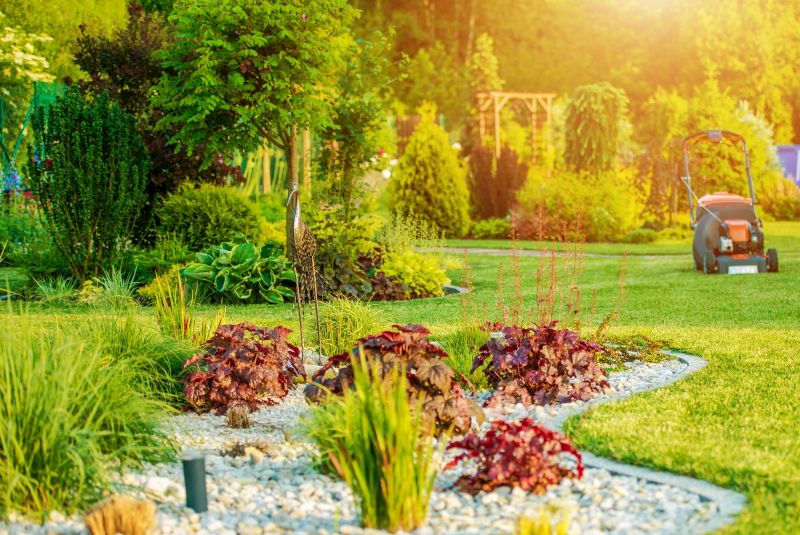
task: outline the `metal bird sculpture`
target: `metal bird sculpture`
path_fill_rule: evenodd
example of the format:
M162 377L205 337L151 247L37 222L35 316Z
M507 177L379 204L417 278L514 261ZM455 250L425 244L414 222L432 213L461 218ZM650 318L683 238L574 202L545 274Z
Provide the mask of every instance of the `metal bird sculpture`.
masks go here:
M317 327L317 342L321 342L318 303L317 275L315 264L315 258L317 245L315 237L306 223L302 221L301 212L299 186L296 180L292 185L288 196L286 218L287 241L286 243L287 255L292 262L295 275L298 316L300 326L301 352L304 345L303 302L312 299L314 303ZM310 282L311 288L307 287Z

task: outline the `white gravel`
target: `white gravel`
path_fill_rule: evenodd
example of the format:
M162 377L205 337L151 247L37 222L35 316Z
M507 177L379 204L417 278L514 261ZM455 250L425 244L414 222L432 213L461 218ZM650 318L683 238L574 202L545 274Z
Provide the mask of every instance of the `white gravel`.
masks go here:
M222 416L185 414L172 418L169 422L184 449L205 451L209 512L200 515L184 507L185 499L181 463L146 466L142 471L120 476L120 491L152 498L158 505L159 534L255 535L273 533L321 534L340 533L381 533L358 527L358 516L352 496L346 485L314 471L311 465L314 449L297 431L299 420L309 410L298 388L278 406L265 408L251 416L252 428L245 430L228 429ZM687 534L699 532L698 524L716 513L716 505L682 489L588 467L582 480L565 480L542 496L530 495L518 489L501 488L492 493L473 496L452 489L451 484L459 475L458 468L439 475L427 523L416 534L512 534L515 520L521 514L534 511L540 504L557 502L573 510L570 534L628 533ZM672 360L657 364L631 363L627 370L610 375L611 389L588 403L602 402L671 381L686 364ZM56 512L44 526L34 525L14 516L8 524L0 523L0 535L29 533L46 535L86 533L80 516L67 518ZM487 418L515 420L529 415L547 425L559 425L578 405L525 408L520 405L487 411ZM251 444L244 455L234 457L222 454L236 444Z

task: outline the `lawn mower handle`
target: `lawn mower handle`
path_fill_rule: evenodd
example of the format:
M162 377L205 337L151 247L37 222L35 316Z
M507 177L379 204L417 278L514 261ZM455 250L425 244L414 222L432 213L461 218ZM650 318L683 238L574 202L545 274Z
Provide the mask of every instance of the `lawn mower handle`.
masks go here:
M684 175L681 180L688 191L690 215L693 228L695 224L695 208L693 198L698 199L691 188L691 180L689 167L688 148L698 143L705 142L720 144L726 139L735 145L740 142L744 157L745 166L748 183L749 191L754 213L756 213L755 206L757 202L756 198L749 157L746 142L743 136L729 131L721 130L710 130L698 132L686 137L682 143L682 149L684 165Z

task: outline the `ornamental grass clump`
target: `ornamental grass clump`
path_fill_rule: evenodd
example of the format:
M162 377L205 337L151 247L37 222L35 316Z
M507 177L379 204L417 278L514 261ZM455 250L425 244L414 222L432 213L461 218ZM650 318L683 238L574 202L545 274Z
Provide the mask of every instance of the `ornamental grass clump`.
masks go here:
M407 372L407 393L412 404L419 412L418 416L427 425L432 425L440 432L452 431L456 433L465 433L470 429L473 416L480 424L485 418L478 404L466 397L461 387L456 380L456 374L444 360L449 355L428 339L429 331L421 325L393 325L394 330L359 339L357 347L350 352L333 356L313 376L313 382L306 387L305 394L310 401L327 402L332 398L329 394L342 395L352 387L354 372L351 355L362 357L386 380L392 380L395 369L401 368ZM336 369L336 375L326 377L327 371Z
M582 478L584 469L581 456L567 437L534 423L529 417L518 421L508 422L500 420L491 422L491 427L482 437L472 432L460 440L449 444L446 448L462 450L444 469L452 469L463 461L471 461L477 464L475 473L461 475L455 483L461 490L473 494L483 491L490 492L501 486L517 487L529 492L543 494L549 486L556 485L564 478ZM569 463L565 462L570 455L575 460Z
M580 400L585 401L609 386L605 373L597 363L596 356L604 350L596 342L580 339L579 333L566 329L558 329L555 322L533 328L487 324L487 328L498 334L481 347L479 355L474 360L472 373L481 368L494 392L486 405L492 407L520 403L527 405L536 404L563 403Z
M161 462L174 459L176 446L159 425L162 418L171 412L169 405L142 392L142 383L136 379L141 373L141 363L137 355L125 355L115 359L108 359L99 348L99 340L57 327L47 331L33 327L31 318L19 317L10 319L0 334L0 434L0 515L5 516L14 511L40 519L49 511L76 512L97 500L110 488L112 471L140 462Z
M244 405L252 412L258 410L261 406L277 404L292 389L296 378L306 379L299 348L286 341L290 330L279 326L273 329L257 327L247 322L234 325L221 325L208 342L209 352L194 355L184 363L183 367L186 372L184 393L190 407L197 411L215 410L222 416L233 406Z
M350 486L360 510L362 525L366 528L411 531L421 526L425 520L434 484L438 456L432 439L433 425L413 415L421 410L414 406L424 403L423 397L411 401L406 393L409 387L405 368L393 367L386 375L363 354L351 357L352 387L341 396L333 396L325 403L315 407L305 426L310 437L320 450L322 465L340 477Z
M379 330L384 323L377 309L369 303L345 298L336 298L320 306L320 317L319 332L321 339L316 341L320 352L325 355L331 355L340 354L348 351L357 343L358 339Z

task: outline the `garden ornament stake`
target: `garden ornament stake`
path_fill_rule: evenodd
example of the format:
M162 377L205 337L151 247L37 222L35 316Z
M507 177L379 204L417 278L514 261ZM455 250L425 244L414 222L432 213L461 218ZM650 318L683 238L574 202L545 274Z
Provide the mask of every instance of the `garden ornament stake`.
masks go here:
M296 294L299 324L300 324L301 352L304 344L303 309L303 301L307 298L313 299L315 310L318 343L321 339L318 305L317 275L315 266L316 240L308 225L302 221L300 202L299 182L295 181L292 185L288 196L286 217L287 231L286 247L289 258L292 262L296 281ZM311 292L306 286L311 283Z

